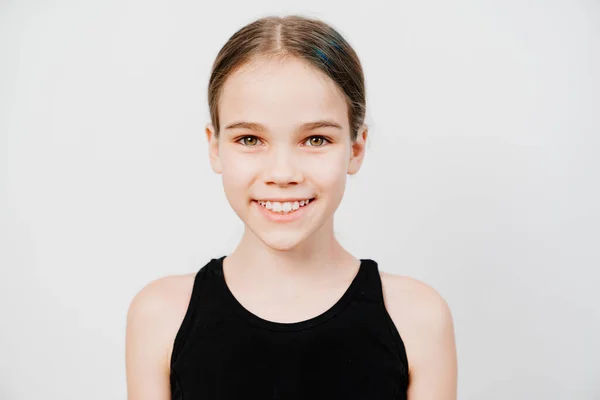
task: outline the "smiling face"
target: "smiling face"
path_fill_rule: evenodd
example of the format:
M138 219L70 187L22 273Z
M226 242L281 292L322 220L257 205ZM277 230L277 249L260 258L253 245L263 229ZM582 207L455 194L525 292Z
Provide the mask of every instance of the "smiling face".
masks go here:
M227 77L219 102L220 135L217 139L212 124L207 125L206 132L209 144L211 166L215 172L221 174L226 196L232 208L250 231L269 247L279 250L290 250L308 239L323 240L333 233L333 215L340 203L345 189L347 174L356 174L362 162L367 134L366 129L360 130L356 142L351 141L346 99L334 82L319 70L296 58L255 60ZM303 200L310 200L307 206Z

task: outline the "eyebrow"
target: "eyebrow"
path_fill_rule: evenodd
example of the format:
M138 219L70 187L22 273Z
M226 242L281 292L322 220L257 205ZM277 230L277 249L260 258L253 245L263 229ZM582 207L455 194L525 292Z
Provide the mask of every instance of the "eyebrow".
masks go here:
M329 127L339 129L343 129L342 126L335 122L326 120L317 121L305 123L296 128L295 131L298 132L317 129L320 128L325 128ZM259 132L266 132L267 128L263 125L259 123L249 122L240 121L229 124L223 129L230 129L243 128L248 129Z

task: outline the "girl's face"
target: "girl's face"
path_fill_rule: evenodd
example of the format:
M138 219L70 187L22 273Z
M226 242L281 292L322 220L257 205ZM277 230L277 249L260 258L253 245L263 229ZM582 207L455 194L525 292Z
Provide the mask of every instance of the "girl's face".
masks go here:
M229 76L224 85L219 103L220 137L216 138L212 124L207 125L206 132L209 143L211 167L222 176L226 196L232 208L249 229L261 240L273 249L288 250L303 242L329 223L333 230L332 217L341 202L345 188L347 175L356 173L362 163L367 132L364 126L355 142L351 142L347 105L344 95L331 79L315 68L297 58L282 60L257 59Z

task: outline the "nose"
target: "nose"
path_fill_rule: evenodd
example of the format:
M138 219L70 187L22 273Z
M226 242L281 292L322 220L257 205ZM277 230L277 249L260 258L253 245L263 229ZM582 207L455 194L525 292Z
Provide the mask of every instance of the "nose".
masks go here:
M301 181L302 177L298 163L298 161L293 152L281 149L279 150L273 150L266 161L264 172L264 177L265 183L271 183L279 185L284 185L295 184Z

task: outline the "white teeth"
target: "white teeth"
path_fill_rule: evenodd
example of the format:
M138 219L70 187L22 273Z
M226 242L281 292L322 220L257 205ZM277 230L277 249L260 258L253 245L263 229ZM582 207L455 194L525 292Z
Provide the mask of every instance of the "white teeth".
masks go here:
M294 211L299 209L299 208L309 204L310 199L298 201L290 202L283 202L285 203L266 201L259 201L258 203L268 209L274 212L287 214Z

